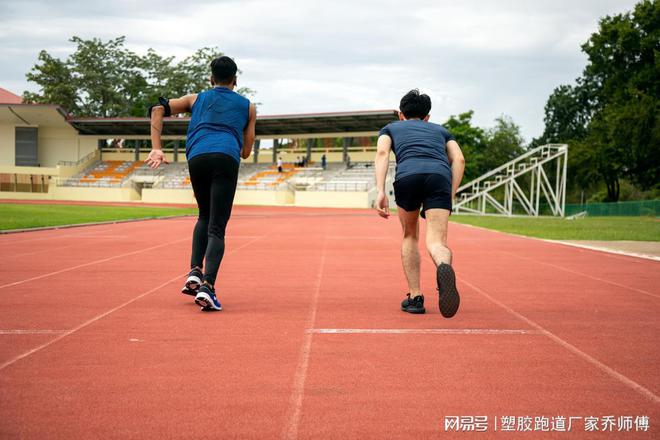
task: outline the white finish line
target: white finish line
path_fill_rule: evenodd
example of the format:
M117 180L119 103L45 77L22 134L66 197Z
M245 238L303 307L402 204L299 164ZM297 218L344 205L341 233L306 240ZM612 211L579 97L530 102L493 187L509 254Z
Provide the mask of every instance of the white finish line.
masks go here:
M463 329L459 328L453 329L367 329L335 329L327 328L325 329L311 329L307 330L308 333L319 334L436 334L459 335L473 334L478 335L483 334L496 335L541 334L541 332L533 329L526 330L524 329Z

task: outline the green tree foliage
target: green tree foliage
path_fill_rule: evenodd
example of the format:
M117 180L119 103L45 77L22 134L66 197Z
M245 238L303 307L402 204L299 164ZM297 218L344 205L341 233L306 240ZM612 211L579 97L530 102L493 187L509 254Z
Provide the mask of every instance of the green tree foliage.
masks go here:
M607 186L607 201L618 201L620 190L620 179L626 178L644 190L657 187L660 180L660 116L658 99L660 94L660 0L644 0L637 4L632 12L601 18L598 29L582 47L588 58L588 63L575 86L564 85L557 88L548 100L545 109L545 129L541 138L533 143L564 142L571 144L570 165L573 184L584 188L601 181Z
M474 112L470 110L457 116L452 115L443 125L452 132L460 146L466 159L466 166L464 178L465 183L511 160L525 151L524 140L521 135L519 126L515 124L509 116L501 116L495 120L495 126L487 130L473 125L472 119Z
M177 97L201 91L209 87L210 67L211 60L224 54L216 48L203 47L177 63L173 57L163 57L150 48L145 55L139 55L125 47L125 36L105 41L95 38L88 41L75 36L69 41L76 44L76 49L65 61L52 57L47 51L41 51L37 63L25 77L41 87L38 93L24 92L23 98L28 102L59 104L75 116L115 117L120 116L144 116L148 107L157 101L158 96ZM254 91L243 87L236 91L246 96L254 96Z
M457 116L453 115L442 125L451 132L460 146L466 159L464 179L465 182L472 180L482 174L483 167L481 164L486 143L486 132L481 128L472 125L472 118L474 113L472 110L462 113Z
M520 127L514 123L510 117L504 115L495 119L495 126L486 132L486 148L481 164L483 168L484 172L495 168L507 162L524 153L524 140L520 132Z

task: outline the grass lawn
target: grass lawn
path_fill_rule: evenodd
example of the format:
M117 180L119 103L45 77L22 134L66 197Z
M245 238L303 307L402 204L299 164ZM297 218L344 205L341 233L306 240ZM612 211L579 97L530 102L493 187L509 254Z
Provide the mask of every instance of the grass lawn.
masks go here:
M463 215L451 215L450 220L454 222L466 224L533 237L564 240L622 240L645 241L660 241L660 219L652 217L588 217L571 220L556 218L515 218Z
M49 205L41 204L0 204L0 230L22 229L28 228L96 222L159 217L177 215L195 214L197 209L187 208L146 207L140 206L133 207L123 206L62 205L58 204Z

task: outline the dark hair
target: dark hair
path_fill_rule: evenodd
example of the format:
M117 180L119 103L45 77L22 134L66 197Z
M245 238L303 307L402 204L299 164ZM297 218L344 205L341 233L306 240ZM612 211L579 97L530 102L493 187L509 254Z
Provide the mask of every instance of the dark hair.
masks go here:
M400 110L407 119L414 118L418 118L423 119L428 115L431 109L431 100L429 96L425 94L420 94L419 89L413 89L403 96L400 102Z
M238 69L236 64L233 59L227 56L222 56L214 59L211 63L211 68L212 74L216 83L222 84L226 84L232 81L236 75Z

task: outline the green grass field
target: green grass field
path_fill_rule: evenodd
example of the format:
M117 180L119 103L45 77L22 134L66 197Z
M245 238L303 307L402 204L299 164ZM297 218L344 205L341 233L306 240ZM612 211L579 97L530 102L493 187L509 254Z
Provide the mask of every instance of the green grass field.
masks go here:
M660 241L660 220L653 217L589 217L570 220L558 218L523 218L517 217L511 218L487 216L452 215L450 221L482 227L495 230L539 238L565 240L622 240L645 241Z
M178 215L196 214L197 210L192 208L177 208L114 206L68 205L55 204L51 205L39 204L0 204L0 230L22 229L29 228L98 222L160 217Z

